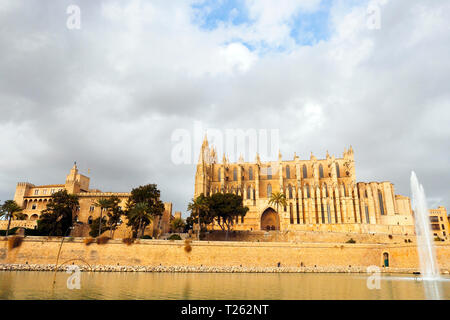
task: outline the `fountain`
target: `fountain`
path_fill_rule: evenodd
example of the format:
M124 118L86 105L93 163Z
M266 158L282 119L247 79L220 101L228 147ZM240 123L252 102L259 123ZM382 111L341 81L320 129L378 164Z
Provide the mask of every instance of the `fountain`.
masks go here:
M416 174L412 171L410 180L411 184L412 200L414 211L418 253L419 253L420 267L421 274L425 289L425 294L428 299L436 300L441 299L440 286L441 277L437 263L436 258L429 217L425 194L423 186L419 184Z

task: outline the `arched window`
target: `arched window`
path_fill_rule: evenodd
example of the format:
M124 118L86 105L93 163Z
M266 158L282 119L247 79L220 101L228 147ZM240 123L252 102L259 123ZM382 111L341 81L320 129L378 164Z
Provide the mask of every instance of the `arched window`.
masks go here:
M286 178L289 179L290 179L290 168L288 165L286 168Z
M293 206L291 202L289 205L290 222L290 224L294 224L293 208Z
M272 188L270 184L268 184L267 187L267 197L269 198L271 196L272 192Z
M381 215L385 215L384 204L383 200L383 196L380 190L378 190L379 206L380 206L381 214Z
M320 164L319 167L319 174L320 178L324 178L324 173L322 164Z
M249 180L253 180L253 169L251 166L249 169Z
M322 222L324 225L325 221L324 206L322 203L321 206L321 216Z
M293 197L292 187L290 184L288 187L289 199L292 199Z
M336 163L336 168L337 178L340 178L340 170L339 165L340 164Z
M233 180L236 181L237 181L237 168L234 168L233 171Z
M89 216L88 219L88 224L91 225L93 221L93 220L92 216Z
M307 198L310 198L310 189L308 184L306 187L307 194Z
M327 216L328 222L330 225L331 221L331 215L330 206L331 205L327 204Z
M251 199L251 189L249 185L247 188L247 199Z
M218 171L218 179L220 182L221 178L221 168L219 168Z
M307 169L306 165L303 165L303 178L307 178Z
M369 214L368 206L366 204L365 206L365 210L366 222L369 224L370 223Z
M269 167L267 167L267 179L272 179L272 169L269 165Z

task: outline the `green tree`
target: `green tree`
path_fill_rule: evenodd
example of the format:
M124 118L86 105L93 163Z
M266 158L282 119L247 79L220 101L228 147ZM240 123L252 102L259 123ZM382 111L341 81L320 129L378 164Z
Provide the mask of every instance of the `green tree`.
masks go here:
M210 202L209 206L212 216L216 219L218 224L222 230L227 230L227 240L228 238L228 233L233 226L235 221L241 217L245 216L249 209L249 208L243 206L243 201L242 196L231 193L215 193L210 198Z
M275 205L277 209L277 213L278 213L280 204L281 205L283 206L287 206L287 202L285 194L280 192L276 192L278 193L272 193L269 200L269 205Z
M12 218L15 217L19 218L21 221L20 217L24 216L20 213L22 212L22 208L13 200L6 200L2 206L0 208L0 217L4 217L8 219L8 223L6 232L6 236L8 236L9 231Z
M147 203L143 202L140 202L132 206L127 215L128 220L127 225L132 227L134 235L135 233L137 238L141 238L147 225L148 225L153 221L153 217L151 213Z
M196 198L191 200L189 204L187 209L191 212L191 216L188 222L193 225L195 220L198 226L197 235L197 239L200 240L200 230L202 225L207 225L213 222L213 218L210 214L210 206L209 204L210 198L202 194Z
M100 217L94 219L90 225L90 229L89 234L91 237L96 237L100 236L99 231L102 230L106 230L107 226L107 224L105 216L104 217L103 215L102 220L101 228L99 228L100 221Z
M109 198L110 202L110 206L108 211L107 212L108 217L107 226L109 227L110 231L110 238L113 238L115 230L116 230L118 225L121 220L121 216L125 213L119 205L121 201L119 197L115 196L113 196Z
M37 220L39 233L45 235L64 236L73 223L73 217L79 204L77 195L68 194L66 190L63 190L53 193L51 199L47 204L47 208L41 212L40 220Z
M172 230L175 232L180 232L184 229L186 225L182 218L176 218L172 220L171 223Z
M104 211L108 212L110 209L112 205L112 202L110 198L101 198L94 202L94 206L99 207L100 209L100 219L104 218L103 217L103 211ZM98 233L99 237L102 233L103 225L103 222L101 225L99 222L98 226L99 230L98 229Z
M128 220L127 225L132 227L138 237L139 233L142 236L147 225L148 225L157 217L162 215L165 209L164 204L160 199L160 192L157 188L156 184L147 184L149 185L140 186L136 188L132 189L129 199L127 200L125 213Z

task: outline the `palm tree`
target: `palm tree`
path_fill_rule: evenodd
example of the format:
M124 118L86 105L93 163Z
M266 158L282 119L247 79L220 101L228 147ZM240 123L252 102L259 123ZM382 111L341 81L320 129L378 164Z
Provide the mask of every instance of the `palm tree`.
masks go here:
M113 197L109 198L111 204L109 209L110 209L108 213L107 211L108 219L108 224L110 228L110 238L113 238L115 229L116 229L121 219L121 217L124 213L121 207L119 206L120 202L120 198L116 196L111 196Z
M198 222L197 239L200 240L200 225L201 227L200 220L200 213L209 209L208 205L206 203L204 196L201 195L196 198L191 200L191 201L188 205L188 211L190 211L195 214L198 218Z
M100 238L101 234L102 220L102 216L103 210L109 210L111 206L111 200L106 198L102 198L94 202L94 206L100 207L100 214L99 227L99 231L98 235Z
M148 204L145 202L139 202L129 211L129 215L128 217L130 221L131 222L132 222L134 226L136 226L136 222L139 221L137 231L137 237L141 238L143 235L146 225L152 222L154 217L150 214L150 210Z
M173 229L174 232L180 232L185 226L185 222L180 218L175 218L175 219L171 221L171 225Z
M6 217L8 220L8 224L6 234L7 237L9 232L11 221L13 217L14 216L18 216L22 212L22 208L13 200L6 200L2 206L0 208L0 216L2 217Z
M279 205L286 206L287 206L287 202L285 194L281 192L275 192L277 193L272 193L269 200L269 205L273 205L272 204L276 205L277 211L278 214Z

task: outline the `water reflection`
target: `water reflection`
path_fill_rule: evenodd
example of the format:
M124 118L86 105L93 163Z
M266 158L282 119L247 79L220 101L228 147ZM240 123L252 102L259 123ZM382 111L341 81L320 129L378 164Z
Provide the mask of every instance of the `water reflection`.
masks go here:
M279 299L286 300L319 299L425 299L425 284L421 281L415 281L411 275L382 275L381 286L380 290L368 290L367 285L367 276L356 274L251 274L161 273L97 273L83 272L81 276L81 290L70 290L66 288L67 273L58 273L54 292L51 285L53 273L49 272L0 272L0 299L164 299ZM444 299L450 299L450 277L446 276L440 284Z

